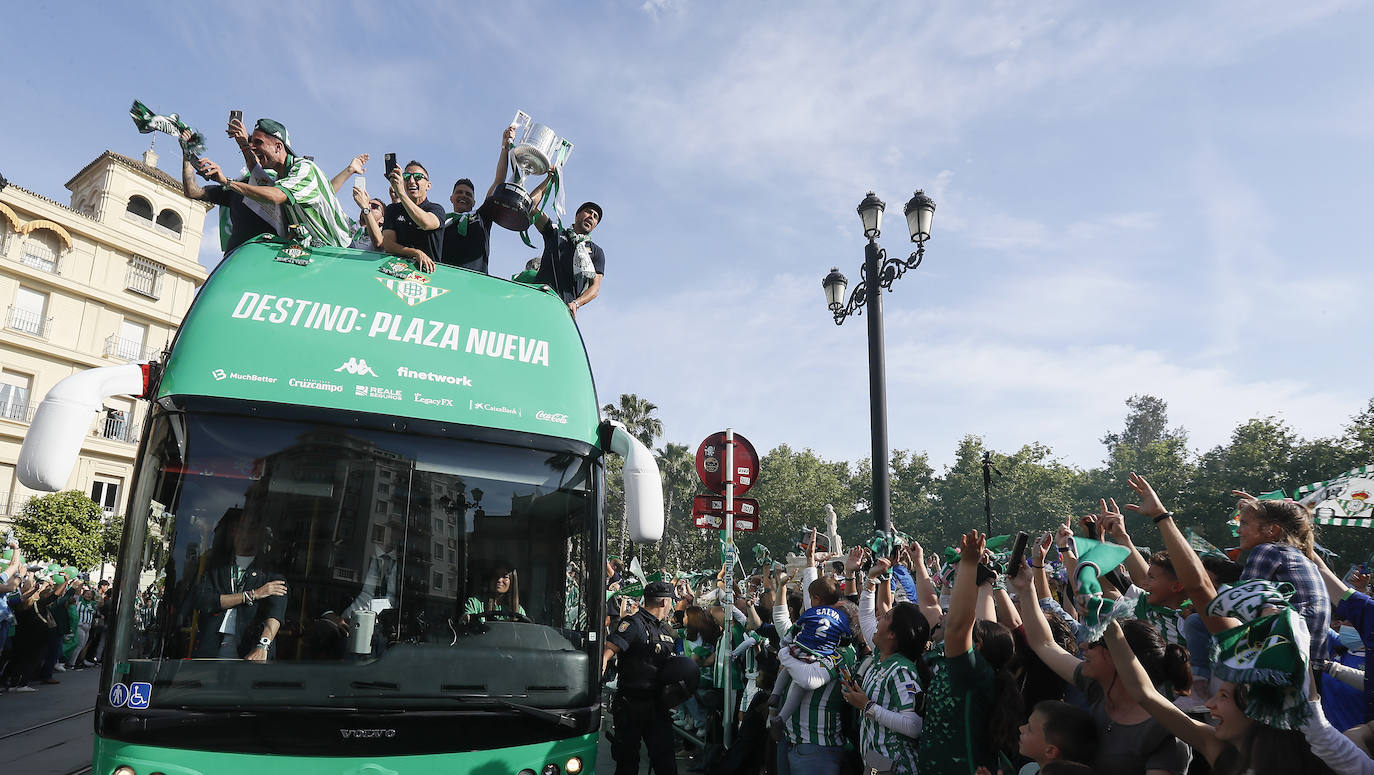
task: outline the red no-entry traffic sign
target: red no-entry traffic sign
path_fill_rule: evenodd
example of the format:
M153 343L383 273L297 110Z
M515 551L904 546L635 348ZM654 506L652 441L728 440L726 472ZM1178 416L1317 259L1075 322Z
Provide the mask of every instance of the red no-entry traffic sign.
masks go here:
M718 494L724 494L727 479L726 462L726 433L722 431L708 436L700 445L695 458L698 475L709 490ZM733 478L736 496L741 495L750 489L757 480L759 469L759 458L752 444L742 435L735 433L733 460L734 467Z

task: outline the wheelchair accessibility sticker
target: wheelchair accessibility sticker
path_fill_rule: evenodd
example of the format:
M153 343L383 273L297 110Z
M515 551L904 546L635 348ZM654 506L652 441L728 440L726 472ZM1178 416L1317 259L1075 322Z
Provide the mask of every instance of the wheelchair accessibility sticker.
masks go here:
M125 684L116 682L110 688L109 698L110 704L115 707L124 707L129 698L129 692L128 688Z
M131 709L146 709L149 707L151 692L151 684L148 682L131 682L129 685L129 694L127 700L127 707Z

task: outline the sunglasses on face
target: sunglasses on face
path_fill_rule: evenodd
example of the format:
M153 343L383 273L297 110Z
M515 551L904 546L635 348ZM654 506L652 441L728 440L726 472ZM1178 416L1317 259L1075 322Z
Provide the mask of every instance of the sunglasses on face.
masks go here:
M402 178L406 180L422 180L428 177L423 173L403 173Z

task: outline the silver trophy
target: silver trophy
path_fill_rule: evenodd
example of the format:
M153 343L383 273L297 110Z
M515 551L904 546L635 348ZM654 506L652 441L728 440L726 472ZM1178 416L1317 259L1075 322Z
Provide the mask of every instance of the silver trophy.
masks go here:
M514 231L525 231L530 226L533 203L526 187L527 179L561 168L572 152L573 144L557 135L553 130L545 125L533 122L530 115L518 110L512 124L516 129L514 144L509 153L510 170L504 183L484 202L479 210L480 214L490 222ZM555 192L551 191L547 194L552 197Z

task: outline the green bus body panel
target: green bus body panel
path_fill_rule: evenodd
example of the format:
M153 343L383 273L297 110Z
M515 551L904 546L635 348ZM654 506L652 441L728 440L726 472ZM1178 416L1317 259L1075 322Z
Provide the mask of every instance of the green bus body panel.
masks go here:
M253 241L236 250L212 275L187 314L167 364L157 396L205 395L420 418L575 439L595 444L599 417L590 367L580 334L560 298L539 288L441 265L429 276L383 254L332 248L289 250L279 242Z
M576 756L582 758L584 775L595 775L598 735L593 734L573 738L495 750L385 757L317 757L227 753L134 745L96 737L93 773L108 774L121 765L128 765L139 775L158 772L168 775L222 775L227 772L257 775L460 775L467 774L513 775L526 767L538 774L547 763L555 763L561 774L569 757ZM344 749L347 742L341 741L337 747Z

